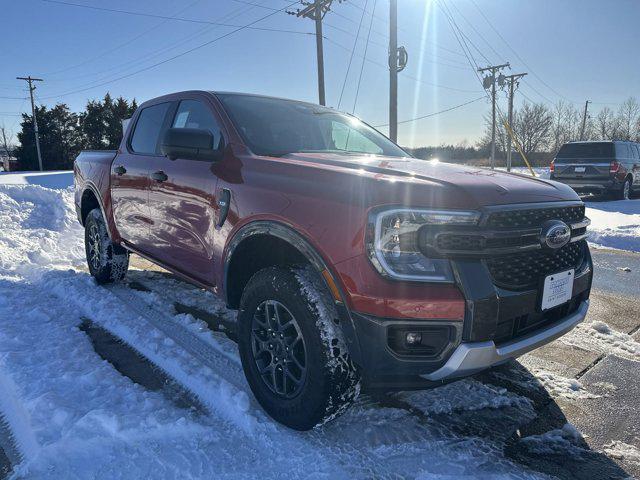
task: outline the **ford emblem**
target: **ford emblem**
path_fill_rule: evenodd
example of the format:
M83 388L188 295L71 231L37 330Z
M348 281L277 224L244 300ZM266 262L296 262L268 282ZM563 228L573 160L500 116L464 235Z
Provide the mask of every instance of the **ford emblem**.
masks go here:
M542 245L552 249L557 249L566 245L571 240L571 228L565 223L558 220L553 220L545 223L543 226L540 239Z

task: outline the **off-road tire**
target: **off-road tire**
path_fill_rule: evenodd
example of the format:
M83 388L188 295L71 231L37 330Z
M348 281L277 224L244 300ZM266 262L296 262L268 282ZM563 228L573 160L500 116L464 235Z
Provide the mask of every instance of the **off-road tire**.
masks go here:
M258 272L251 278L243 292L238 316L239 350L246 378L255 397L262 407L273 419L295 430L307 430L331 420L343 413L358 396L360 389L360 374L352 362L341 331L335 306L321 278L312 267L289 268L281 267L269 267ZM285 308L295 319L304 342L306 361L306 374L297 394L291 398L277 394L259 372L252 345L257 339L253 336L256 325L254 315L263 311L265 302L277 303Z
M129 254L127 250L120 246L113 243L108 234L105 222L100 209L97 208L90 211L85 221L85 251L90 274L94 277L98 284L106 284L121 281L125 276L128 269L129 261Z

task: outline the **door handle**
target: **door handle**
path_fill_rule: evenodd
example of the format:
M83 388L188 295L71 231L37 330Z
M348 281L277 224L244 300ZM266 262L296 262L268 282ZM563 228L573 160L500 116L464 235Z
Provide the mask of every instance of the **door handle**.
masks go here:
M115 166L114 172L119 176L123 175L126 173L126 169L124 166L120 165L116 167Z
M162 171L157 171L153 173L152 172L151 177L152 179L157 181L159 182L163 182L167 180L168 178L168 176Z

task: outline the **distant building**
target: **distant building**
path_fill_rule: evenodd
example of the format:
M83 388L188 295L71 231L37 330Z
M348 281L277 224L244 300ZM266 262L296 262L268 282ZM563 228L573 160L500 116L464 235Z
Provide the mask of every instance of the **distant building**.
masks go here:
M0 170L5 171L13 171L17 170L17 160L12 150L6 151L4 149L0 151Z

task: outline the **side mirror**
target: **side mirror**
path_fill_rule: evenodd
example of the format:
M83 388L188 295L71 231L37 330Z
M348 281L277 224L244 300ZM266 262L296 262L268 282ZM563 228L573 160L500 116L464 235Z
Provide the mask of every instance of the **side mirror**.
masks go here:
M163 138L161 146L161 152L172 160L179 158L202 161L219 161L222 157L222 148L213 149L214 137L210 130L187 128L170 128L166 132Z

